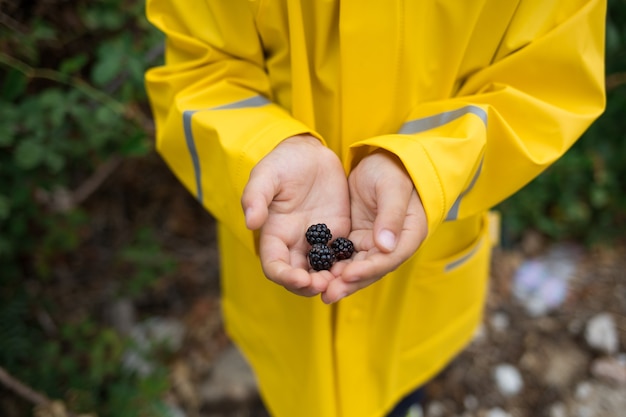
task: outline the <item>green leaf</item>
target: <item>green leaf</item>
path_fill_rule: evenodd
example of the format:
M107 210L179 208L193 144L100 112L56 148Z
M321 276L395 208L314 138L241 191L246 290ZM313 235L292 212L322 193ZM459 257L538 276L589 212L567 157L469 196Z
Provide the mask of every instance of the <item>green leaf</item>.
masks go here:
M11 202L8 197L4 196L5 195L0 194L0 220L3 220L8 218L10 214L11 210Z
M124 23L125 19L125 13L120 13L116 10L105 11L105 12L101 13L100 18L101 25L106 29L111 30L116 30L122 27Z
M44 146L37 141L30 139L25 139L19 142L15 150L14 157L15 162L21 169L32 169L41 163L45 159L46 150Z
M119 37L111 41L103 43L98 49L98 58L93 68L91 76L94 83L99 86L104 86L110 82L125 69L127 58L128 50L125 37Z
M27 78L21 73L15 70L11 70L7 72L2 83L2 87L0 89L0 98L10 102L16 99L23 94L26 89L28 82Z
M145 72L143 57L140 55L135 55L130 57L129 58L127 63L128 71L129 71L131 80L132 80L138 83L143 83L144 76Z
M591 190L590 196L591 204L594 208L601 208L606 206L610 201L610 194L605 188L597 186L593 186Z
M92 30L102 29L114 31L121 28L126 20L127 14L125 13L120 13L118 9L108 10L103 7L92 7L84 11L82 18L87 27Z
M48 152L45 157L45 162L52 172L53 173L59 173L65 166L65 157L55 152Z
M95 112L95 121L104 127L108 127L114 124L120 120L120 116L116 114L110 109L104 106L99 106Z
M611 19L607 19L606 26L606 49L607 53L613 53L620 49L621 43L621 35L619 30L617 26Z
M87 139L90 146L94 149L98 150L103 149L106 144L111 140L111 132L104 130L100 130L102 131L90 132Z
M0 147L8 147L12 145L14 141L15 133L14 128L8 124L0 122Z
M123 155L128 156L142 156L147 154L152 148L152 144L148 137L144 132L139 131L135 134L130 136L122 145L120 150Z
M70 75L75 73L82 69L88 61L88 56L84 53L66 59L62 61L59 67L59 71L64 74Z
M92 74L92 79L94 83L99 86L103 86L112 81L115 77L122 69L123 58L119 56L114 56L108 59L99 60L93 69Z
M54 28L47 23L39 20L34 23L33 28L31 35L34 39L41 40L54 40L56 37L56 32Z
M2 236L0 236L0 258L3 256L12 256L13 246L10 240L5 238Z
M57 107L64 102L64 94L60 89L56 88L48 88L39 94L38 98L41 105L47 109L51 109Z

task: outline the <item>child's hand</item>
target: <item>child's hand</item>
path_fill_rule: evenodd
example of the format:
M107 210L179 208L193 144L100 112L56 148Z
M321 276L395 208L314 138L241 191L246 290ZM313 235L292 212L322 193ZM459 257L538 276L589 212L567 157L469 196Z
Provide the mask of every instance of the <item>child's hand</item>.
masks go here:
M344 170L337 156L312 136L300 135L283 141L274 150L258 163L252 171L242 197L242 203L248 228L252 230L260 229L259 254L264 273L271 280L300 295L311 296L324 292L333 276L330 271L310 272L307 254L310 247L305 238L305 232L311 224L326 223L336 236L346 236L350 231L350 211L348 185Z
M349 178L352 230L349 237L353 242L357 251L350 262L337 262L331 270L338 278L331 281L322 296L323 302L332 303L373 283L396 268L414 254L427 234L427 222L425 212L411 179L398 158L387 151L379 150L364 158L352 172Z

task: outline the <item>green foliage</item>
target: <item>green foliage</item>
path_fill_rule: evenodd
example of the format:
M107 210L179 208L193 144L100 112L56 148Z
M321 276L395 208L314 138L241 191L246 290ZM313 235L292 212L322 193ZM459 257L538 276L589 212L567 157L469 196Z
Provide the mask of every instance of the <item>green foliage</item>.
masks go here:
M52 0L3 4L0 25L0 365L24 382L51 397L63 400L73 412L97 412L100 417L167 416L167 410L160 398L168 388L167 369L157 361L151 376L138 375L122 366L122 354L134 348L129 340L91 317L91 311L67 320L54 298L40 289L58 281L58 271L84 241L90 214L74 202L72 193L112 158L146 155L151 149L151 126L147 115L143 75L148 66L157 64L162 46L162 35L148 24L144 16L143 1L112 0L67 2ZM131 276L122 291L126 295L137 295L173 267L149 233L143 233L117 256ZM41 324L44 316L57 323L50 328Z
M120 252L120 261L127 266L128 273L125 277L120 290L120 295L135 297L139 296L143 291L151 286L161 277L173 271L176 265L173 258L163 253L159 245L154 237L154 232L150 229L144 228L139 230L134 241Z
M62 399L70 409L76 412L90 412L97 411L100 416L168 416L161 397L168 387L168 374L164 365L160 365L149 375L143 376L121 367L122 355L133 348L131 343L116 332L89 319L63 325L54 337L46 336L38 327L29 313L28 297L22 293L0 305L0 337L2 341L0 352L0 363L11 372L30 384L34 388L53 398Z
M10 27L0 26L0 158L0 257L7 259L34 251L38 239L32 236L47 235L47 224L68 223L75 225L76 213L41 213L42 208L36 200L36 196L74 188L97 167L117 153L125 156L144 155L150 150L150 132L146 132L141 117L130 118L129 114L140 114L134 109L146 103L142 75L150 63L146 56L161 45L161 35L150 27L143 16L143 2L133 2L131 13L119 11L128 9L119 0L108 0L94 3L80 2L77 8L64 2L66 14L74 13L73 26L67 30L58 20L59 10L49 10L50 16L29 15L28 10L16 9L14 14L24 13L22 22L15 21ZM71 249L72 244L61 242L61 249ZM77 232L65 233L70 242ZM96 38L98 47L91 47Z
M623 180L626 176L626 126L623 119L626 114L626 2L622 0L609 1L606 38L607 107L605 112L562 158L522 190L498 206L503 215L503 228L505 232L505 242L515 242L525 230L534 228L555 239L574 239L588 243L613 242L626 236L626 197Z

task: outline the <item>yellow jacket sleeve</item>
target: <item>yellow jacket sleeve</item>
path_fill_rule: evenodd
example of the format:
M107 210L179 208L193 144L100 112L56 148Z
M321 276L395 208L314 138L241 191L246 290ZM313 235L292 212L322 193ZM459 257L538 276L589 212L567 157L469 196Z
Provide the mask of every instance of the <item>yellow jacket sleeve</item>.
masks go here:
M541 0L521 2L510 21L491 64L472 73L460 83L452 98L417 104L397 134L378 136L353 144L345 169L349 169L374 148L384 148L398 155L404 163L416 186L426 209L430 233L443 221L465 218L489 209L522 187L562 155L603 111L605 103L604 78L604 42L605 2L600 0L577 2L554 2ZM439 42L430 47L446 47Z
M147 18L166 35L165 65L151 70L146 74L146 84L156 125L158 150L183 183L212 214L251 248L253 236L246 231L240 199L251 168L285 138L305 132L313 133L307 126L291 117L287 111L272 102L272 93L264 66L264 54L255 28L252 2L239 0L217 1L192 0L181 2L166 0L147 0Z

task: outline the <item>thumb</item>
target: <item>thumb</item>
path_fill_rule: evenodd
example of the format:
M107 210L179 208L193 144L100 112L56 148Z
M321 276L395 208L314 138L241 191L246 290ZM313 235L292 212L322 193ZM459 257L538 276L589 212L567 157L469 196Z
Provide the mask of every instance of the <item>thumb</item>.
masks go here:
M406 218L411 192L407 192L406 189L401 182L393 181L389 181L381 187L377 195L377 212L374 224L374 240L378 249L384 252L390 252L395 249Z
M251 172L250 178L242 194L241 203L244 212L247 228L251 230L256 230L262 227L268 217L268 208L278 191L275 187L271 177L256 169Z

